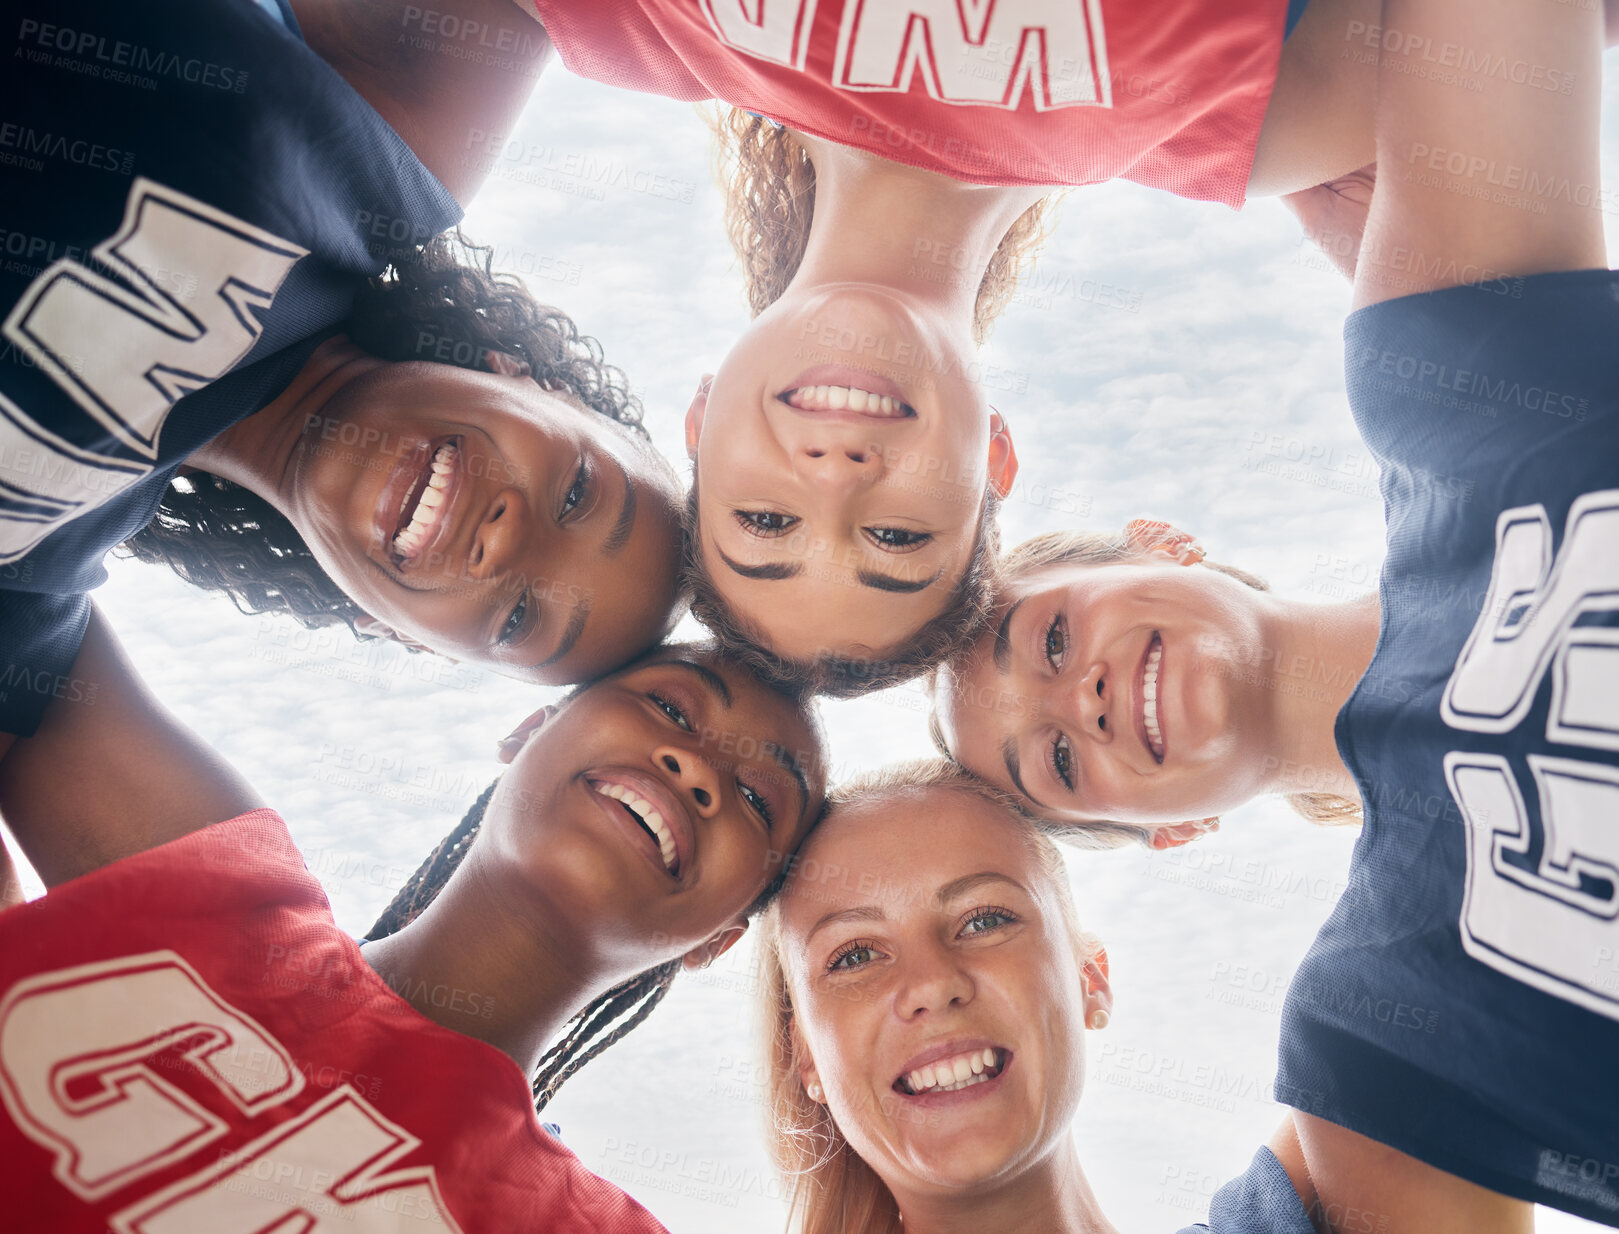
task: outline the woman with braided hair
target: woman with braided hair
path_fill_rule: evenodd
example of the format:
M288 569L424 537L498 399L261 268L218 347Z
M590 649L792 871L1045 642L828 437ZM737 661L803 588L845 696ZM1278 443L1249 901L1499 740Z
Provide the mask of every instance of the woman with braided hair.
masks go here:
M526 719L500 748L510 766L417 872L359 948L341 929L278 816L226 765L150 698L97 613L73 671L98 687L95 707L52 708L36 736L17 741L0 764L0 815L50 890L43 898L0 912L0 1184L12 1201L8 1229L89 1234L163 1209L172 1229L265 1228L338 1210L346 1219L407 1212L437 1230L655 1231L662 1228L621 1191L590 1175L535 1116L573 1071L644 1020L680 968L706 965L740 939L823 806L823 741L807 702L780 693L705 647L666 646Z

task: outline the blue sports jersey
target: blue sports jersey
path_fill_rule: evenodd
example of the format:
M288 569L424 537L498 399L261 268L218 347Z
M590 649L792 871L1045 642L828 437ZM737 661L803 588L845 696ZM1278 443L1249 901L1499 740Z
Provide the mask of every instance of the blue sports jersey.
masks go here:
M1268 1147L1261 1147L1256 1152L1247 1171L1220 1188L1212 1198L1207 1223L1186 1227L1178 1234L1316 1234L1301 1198L1280 1162Z
M1337 719L1336 740L1367 807L1344 895L1296 974L1283 1012L1277 1098L1492 1190L1619 1226L1619 274L1583 270L1401 298L1354 312L1345 327L1347 388L1359 430L1381 465L1387 527L1380 638L1372 664Z
M381 117L298 38L289 12L279 21L250 0L65 0L7 20L0 38L0 177L5 203L0 219L0 564L0 730L29 735L50 699L84 692L68 675L89 615L87 590L105 581L104 553L150 520L179 463L198 447L281 393L322 339L349 315L356 290L396 253L436 235L460 219L460 207Z

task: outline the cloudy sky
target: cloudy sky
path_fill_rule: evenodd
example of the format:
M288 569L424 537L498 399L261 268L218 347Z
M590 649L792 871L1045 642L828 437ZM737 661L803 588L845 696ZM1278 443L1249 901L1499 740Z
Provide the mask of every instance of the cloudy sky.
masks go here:
M1375 473L1358 443L1343 393L1340 332L1350 293L1278 204L1259 201L1237 214L1119 183L1070 193L1042 260L984 355L1027 389L995 400L1018 435L1023 473L1002 518L1005 542L1076 523L1111 530L1140 515L1168 518L1199 535L1212 555L1258 571L1287 593L1338 599L1372 586L1383 554ZM1354 833L1309 826L1272 801L1228 814L1221 832L1175 854L1076 854L1069 862L1084 923L1109 945L1117 1006L1111 1027L1088 1035L1089 1083L1074 1135L1103 1208L1122 1231L1165 1232L1202 1217L1212 1190L1239 1171L1282 1116L1269 1097L1282 992L1342 885ZM157 694L232 761L287 819L344 928L360 933L496 770L493 743L548 692L269 618L246 618L156 569L124 562L98 597ZM746 317L721 230L706 133L694 108L579 82L553 64L518 127L526 155L498 166L465 225L541 296L566 308L633 379L657 443L682 459L680 417L702 372L714 368ZM634 1194L679 1234L782 1228L782 1197L760 1144L759 1069L748 1024L751 949L744 943L703 975L685 977L648 1023L573 1080L549 1112L584 1162ZM921 695L906 689L824 708L838 774L929 752ZM1619 184L1619 89L1607 85L1604 181ZM1599 1228L1546 1211L1542 1231ZM588 155L597 180L567 173Z

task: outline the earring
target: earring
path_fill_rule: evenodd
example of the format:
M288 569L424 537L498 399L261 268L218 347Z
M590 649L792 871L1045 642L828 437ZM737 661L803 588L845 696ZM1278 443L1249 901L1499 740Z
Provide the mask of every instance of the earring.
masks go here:
M823 1091L821 1086L818 1082L812 1081L806 1087L807 1094L813 1102L820 1103L823 1101Z
M1087 1027L1092 1030L1101 1030L1106 1028L1111 1020L1107 1011L1103 1009L1097 1009L1091 1013L1087 1019Z

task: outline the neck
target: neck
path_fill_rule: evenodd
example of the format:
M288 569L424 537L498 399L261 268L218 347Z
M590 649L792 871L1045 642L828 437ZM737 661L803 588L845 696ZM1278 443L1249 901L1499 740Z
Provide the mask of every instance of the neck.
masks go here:
M285 513L289 509L295 452L308 427L318 423L327 404L354 379L386 364L339 335L321 343L285 390L263 408L223 431L190 455L186 464L243 486Z
M550 922L540 919L531 901L505 888L475 846L455 875L421 915L395 934L365 946L364 957L378 975L419 1013L442 1026L491 1044L513 1058L526 1075L533 1075L544 1052L570 1018L627 974L611 975L580 939L559 937Z
M967 1196L952 1194L896 1197L907 1234L981 1234L986 1230L1026 1230L1049 1234L1118 1234L1102 1212L1081 1166L1071 1137L1064 1136L1061 1147L1030 1169L996 1189Z
M1261 646L1276 655L1261 668L1259 686L1271 692L1274 700L1269 781L1262 790L1276 793L1323 792L1357 800L1358 788L1339 754L1335 734L1335 719L1371 663L1380 631L1380 607L1376 591L1349 601L1326 605L1276 598Z
M792 286L844 283L879 283L932 303L970 324L980 281L1003 236L1018 217L1048 191L1040 188L968 185L938 174L898 164L848 147L795 133L808 152L816 172L814 213L804 255Z

